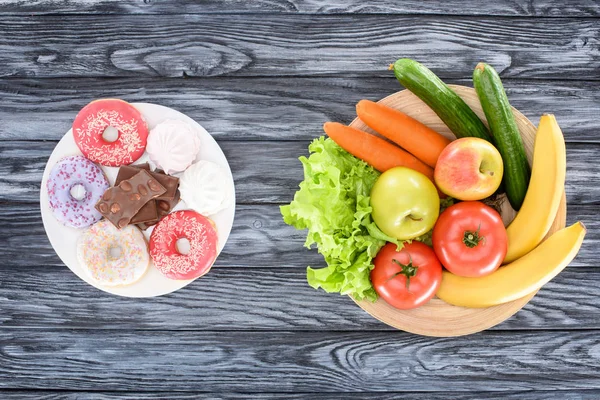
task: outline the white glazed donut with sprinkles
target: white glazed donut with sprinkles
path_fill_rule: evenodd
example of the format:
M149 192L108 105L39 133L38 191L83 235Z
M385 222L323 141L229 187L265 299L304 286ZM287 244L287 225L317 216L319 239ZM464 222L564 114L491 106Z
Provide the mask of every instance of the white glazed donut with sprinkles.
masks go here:
M137 282L147 271L149 264L149 258L148 247L141 231L134 226L130 225L120 230L115 227L110 221L103 219L86 230L79 239L77 245L77 256L80 264L91 279L100 286L124 286Z
M176 280L185 280L198 278L209 271L217 256L217 233L212 221L206 217L192 210L186 210L172 213L168 215L155 226L150 238L150 254L157 269L168 278ZM188 239L191 248L187 254L181 254L177 248L177 241L183 238Z
M84 107L77 115L73 123L72 131L75 142L85 157L104 166L118 166L131 164L142 156L146 148L148 133L148 127L141 113L133 106L123 100L115 99L103 99L93 101ZM111 142L105 140L103 136L105 131L109 126L117 129L118 135L115 141Z

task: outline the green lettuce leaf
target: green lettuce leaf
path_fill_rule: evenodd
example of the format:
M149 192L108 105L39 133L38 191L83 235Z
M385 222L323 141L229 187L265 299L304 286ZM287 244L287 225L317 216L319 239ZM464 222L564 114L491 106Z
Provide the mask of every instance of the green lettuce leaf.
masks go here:
M304 179L290 204L281 207L281 212L286 223L298 229L308 229L305 246L309 248L315 244L327 263L327 267L318 269L307 267L307 281L314 288L353 296L357 300L367 299L375 300L377 296L370 282L369 274L373 266L372 260L383 245L387 242L393 242L401 249L402 243L380 231L371 218L370 191L380 174L369 165L346 152L330 139L319 137L309 145L310 157L300 157L304 170Z

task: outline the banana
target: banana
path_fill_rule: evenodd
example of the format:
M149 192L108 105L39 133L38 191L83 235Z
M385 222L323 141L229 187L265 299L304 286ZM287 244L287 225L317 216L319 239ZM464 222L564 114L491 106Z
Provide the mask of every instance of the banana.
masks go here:
M526 255L508 265L501 267L493 273L484 277L474 278L460 277L445 271L437 295L441 299L450 304L467 307L476 308L488 307L512 301L525 296L539 289L564 269L576 256L581 246L587 229L582 222L578 222L555 233Z
M540 243L548 232L555 218L564 190L566 170L566 151L563 135L553 114L544 114L540 120L536 135L534 146L532 173L528 189L522 206L516 217L507 228L508 249L503 263L509 263L528 253Z

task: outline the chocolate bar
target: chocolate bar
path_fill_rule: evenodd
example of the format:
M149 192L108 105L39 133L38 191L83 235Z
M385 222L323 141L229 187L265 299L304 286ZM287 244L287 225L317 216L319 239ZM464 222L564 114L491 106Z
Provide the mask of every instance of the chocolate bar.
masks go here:
M122 181L117 185L105 191L102 197L98 202L95 207L99 212L118 228L121 229L130 224L132 219L142 208L146 204L150 201L166 193L166 188L159 183L148 171L142 169L130 178Z
M151 200L142 207L139 211L131 220L131 224L135 224L146 223L159 220L158 212L156 202ZM119 169L117 177L115 181L115 187L124 180L130 179L142 169L146 170L150 172L150 165L147 163L130 166L123 166Z
M131 220L131 224L138 224L139 227L144 230L150 226L154 225L171 211L178 203L180 199L180 194L178 188L179 182L179 178L165 175L164 171L160 170L153 172L149 171L150 167L148 163L120 167L115 183L116 186L122 181L130 178L143 169L148 170L153 177L167 189L166 193L149 202L145 205L140 210Z
M160 198L160 197L156 199L157 206L159 217L163 217L169 214L174 207L179 203L180 199L180 192L178 189L174 198L169 200L164 199Z
M174 199L178 190L179 182L179 178L172 176L163 174L156 172L151 172L152 176L162 185L166 188L165 194L160 196L158 199L170 200Z
M163 218L171 212L175 206L179 203L180 199L180 190L176 190L176 196L171 200L159 200L159 198L155 199L155 201L157 204L157 210L159 215L156 221L145 222L138 224L138 227L143 230L145 230L151 226L155 225L157 223Z
M143 206L131 219L130 224L137 224L155 221L158 221L159 215L157 207L156 202L151 200Z
M144 163L144 164L124 166L120 166L115 184L118 185L123 180L130 178L142 169L148 170L154 179L155 178L167 190L164 194L160 196L160 199L174 199L179 183L179 178L169 175L165 175L163 171L158 170L154 172L150 171L149 163Z

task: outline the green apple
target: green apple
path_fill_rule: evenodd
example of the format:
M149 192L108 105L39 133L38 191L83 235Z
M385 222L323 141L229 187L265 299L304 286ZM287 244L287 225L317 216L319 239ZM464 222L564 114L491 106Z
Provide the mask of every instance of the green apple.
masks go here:
M378 179L372 189L371 194L372 217L379 229L387 235L400 240L409 240L428 232L432 229L439 215L440 200L436 188L429 178L417 171L404 167L394 167L383 173Z
M460 200L480 200L490 196L497 190L501 183L503 175L503 162L499 151L488 141L473 137L465 137L451 142L440 154L435 167L434 178L437 186L443 193Z

